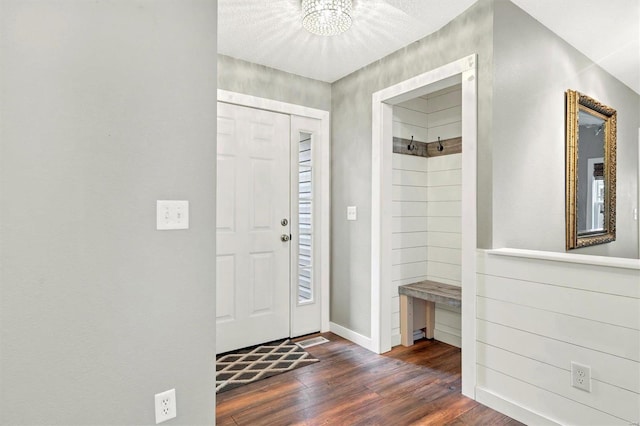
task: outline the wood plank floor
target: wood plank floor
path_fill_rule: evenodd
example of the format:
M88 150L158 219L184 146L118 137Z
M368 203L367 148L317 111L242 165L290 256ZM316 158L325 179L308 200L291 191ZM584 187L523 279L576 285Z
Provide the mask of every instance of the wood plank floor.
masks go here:
M461 352L458 348L436 341L421 340L411 347L397 347L387 354L377 355L331 333L323 333L330 342L306 349L320 362L225 392L217 395L217 425L286 425L294 424L315 425L407 425L412 424L435 425L519 425L522 424L461 395Z

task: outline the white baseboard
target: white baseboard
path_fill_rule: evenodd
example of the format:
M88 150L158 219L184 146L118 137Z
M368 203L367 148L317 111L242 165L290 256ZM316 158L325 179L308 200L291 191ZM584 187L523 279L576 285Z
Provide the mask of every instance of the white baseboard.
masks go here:
M451 345L456 347L461 348L461 338L452 334L436 329L434 333L435 340L437 340ZM391 337L391 346L393 347L397 346L401 344L401 334L393 334Z
M461 348L462 344L461 337L438 329L436 328L434 331L434 339L459 348Z
M351 341L373 352L377 352L373 349L372 338L364 336L354 331L342 326L332 322L330 324L330 331L335 334L346 339Z
M397 346L401 344L401 335L399 334L393 334L391 337L391 346L393 347Z
M530 425L540 425L559 426L561 424L504 398L492 392L480 387L476 387L476 401L518 421Z

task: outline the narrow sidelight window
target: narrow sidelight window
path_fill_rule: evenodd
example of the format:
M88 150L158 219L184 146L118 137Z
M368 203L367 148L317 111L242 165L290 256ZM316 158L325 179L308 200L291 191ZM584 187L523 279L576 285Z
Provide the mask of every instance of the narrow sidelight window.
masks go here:
M312 152L311 145L312 141L311 134L301 132L300 136L298 161L299 165L299 171L298 175L299 189L298 199L299 229L298 272L298 303L309 302L313 300L312 247L312 219L312 201L312 176Z

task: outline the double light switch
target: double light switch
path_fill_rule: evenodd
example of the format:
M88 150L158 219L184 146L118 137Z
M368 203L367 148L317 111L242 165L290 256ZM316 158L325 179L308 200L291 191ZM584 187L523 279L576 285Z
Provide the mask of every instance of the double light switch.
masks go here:
M189 229L189 201L165 200L157 200L157 230L172 230Z

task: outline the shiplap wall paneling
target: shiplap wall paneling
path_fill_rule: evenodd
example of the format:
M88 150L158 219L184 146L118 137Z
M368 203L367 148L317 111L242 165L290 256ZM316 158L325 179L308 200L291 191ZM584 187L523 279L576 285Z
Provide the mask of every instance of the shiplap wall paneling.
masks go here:
M393 117L393 136L411 140L412 135L416 141L425 142L435 142L439 137L443 140L458 137L462 135L461 110L461 85L456 85L394 106Z
M563 287L568 282L573 282L573 287L588 291L625 296L636 298L640 298L640 285L638 285L638 271L632 269L616 268L587 264L575 264L568 268L565 262L542 260L519 257L517 263L512 257L492 255L491 262L487 262L488 256L477 256L477 271L483 270L486 275L506 276L525 281L540 282ZM580 270L579 283L575 282L576 269ZM615 280L611 278L615 275Z
M477 293L477 355L479 396L485 391L496 396L504 395L511 403L561 424L626 425L640 421L640 298L638 294L640 270L487 254L481 251L478 256ZM591 367L592 391L587 392L571 387L570 362L577 362Z
M478 365L477 372L477 385L480 389L478 401L490 407L501 408L502 412L526 424L537 425L545 424L560 425L611 426L620 425L629 426L629 422L619 419L580 403L571 400L494 370ZM517 401L505 399L509 403L498 407L502 400L500 396L506 392L510 392L517 396ZM491 389L495 391L498 400L485 398L483 389ZM519 409L521 400L527 400L526 408L522 410L513 410L510 404ZM571 418L571 421L562 421L563 418Z
M592 367L592 378L601 382L612 383L621 388L636 393L640 393L640 374L628 374L637 370L638 366L636 361L616 356L612 357L609 353L598 351L546 336L542 336L526 331L495 323L491 323L485 320L478 320L478 331L477 338L479 342L490 342L494 346L513 353L527 356L558 368L568 370L567 360L574 358L579 359L584 364Z
M427 111L427 100L423 98L417 98L393 107L393 136L411 140L413 135L415 141L428 142Z
M461 174L462 154L455 154L445 156L428 158L428 168L427 241L427 277L431 280L457 286L461 285L461 182ZM436 303L436 314L435 339L460 347L461 343L461 312L459 308L452 308Z
M398 286L427 279L427 174L426 170L427 158L397 154L392 154L393 175L392 200L392 273L391 305L392 309L392 333L395 345L400 343L399 298L397 291ZM421 315L419 307L415 316Z
M425 97L427 101L427 142L431 142L436 141L439 136L442 140L462 136L461 109L461 85L457 85L426 95Z

